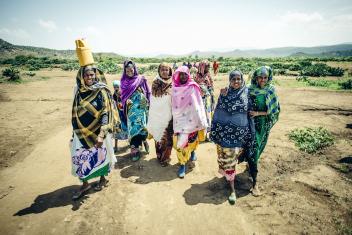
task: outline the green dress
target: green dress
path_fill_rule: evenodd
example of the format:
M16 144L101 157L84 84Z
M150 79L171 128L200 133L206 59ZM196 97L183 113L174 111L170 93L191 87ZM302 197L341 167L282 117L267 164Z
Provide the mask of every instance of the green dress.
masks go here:
M256 163L257 163L267 143L270 131L273 126L278 119L278 113L274 114L270 114L265 116L258 116L254 118L256 132L255 133L255 140L256 148L254 158ZM263 94L258 94L254 99L254 106L256 107L256 111L261 112L267 112L267 108L265 95Z

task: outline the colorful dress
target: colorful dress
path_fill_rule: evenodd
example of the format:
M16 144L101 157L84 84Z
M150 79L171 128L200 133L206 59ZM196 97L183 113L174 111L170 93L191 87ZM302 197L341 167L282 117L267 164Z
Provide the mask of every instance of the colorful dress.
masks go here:
M192 80L188 67L184 66L179 67L173 75L172 98L172 105L173 127L175 135L174 140L174 147L177 151L177 155L180 165L184 165L190 158L191 152L197 148L199 141L202 141L202 133L208 126L200 89L198 84ZM188 75L187 83L181 84L179 76L180 72L182 72Z
M280 106L276 92L275 88L272 84L272 68L265 66L263 66L254 71L251 80L251 84L249 88L251 98L253 101L253 110L261 112L267 112L269 115L261 116L257 116L254 118L255 126L255 139L256 147L255 145L256 152L252 157L248 159L249 164L251 173L255 178L258 171L257 167L259 159L267 143L271 129L278 120L280 111ZM264 88L260 88L260 87L257 83L257 76L260 76L262 73L268 77L268 81Z
M219 173L226 177L227 181L233 181L236 174L236 165L239 157L242 155L252 156L254 153L254 124L249 115L249 111L251 108L251 101L249 98L249 92L243 81L242 87L235 90L234 88L230 87L226 96L220 94L214 114L211 129L210 138L217 146Z
M139 152L139 148L146 139L148 135L147 128L147 121L149 104L150 96L150 90L146 80L144 76L138 75L137 68L133 61L128 60L124 62L124 69L123 74L121 80L121 101L123 106L124 112L127 118L128 136L130 141L131 151L133 153ZM126 67L128 64L132 64L134 69L134 73L132 77L129 77L126 73ZM128 99L130 101L127 103Z
M72 117L73 137L71 143L72 169L72 174L76 176L82 181L86 181L93 178L107 175L110 171L111 167L116 161L114 154L111 134L113 127L117 121L116 116L117 111L114 107L112 96L106 85L106 81L102 72L94 67L96 75L96 80L92 86L86 86L83 79L83 67L78 72L76 79L77 84L75 91L72 112ZM95 147L96 139L102 132L105 136L102 147L98 148Z

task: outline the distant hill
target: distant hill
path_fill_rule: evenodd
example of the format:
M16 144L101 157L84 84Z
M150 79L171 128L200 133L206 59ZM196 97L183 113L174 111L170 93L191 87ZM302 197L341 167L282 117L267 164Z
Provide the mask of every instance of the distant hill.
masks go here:
M327 46L305 47L287 47L263 49L241 50L237 49L232 51L225 52L209 51L196 51L182 55L170 55L164 54L156 56L157 58L176 57L189 57L187 56L210 57L214 56L217 57L274 57L297 56L314 56L318 57L333 56L352 56L352 43L347 43L341 44ZM14 45L0 38L0 58L7 58L14 57L17 55L26 55L43 56L63 58L74 59L76 58L76 54L75 50L57 50L39 47L25 46ZM93 54L97 56L108 57L125 57L115 53L100 52Z
M194 56L198 55L200 57L211 57L213 56L218 57L222 56L223 57L274 57L297 56L348 56L352 56L352 43L348 43L346 44L342 44L326 46L306 47L288 47L274 48L264 49L242 50L236 49L236 50L225 52L207 51L203 52L199 51L195 51L191 53L176 56L172 55L160 55L156 57L164 58L169 57Z
M14 45L2 39L0 39L0 58L9 58L14 57L18 55L31 55L38 56L43 57L41 56L54 57L70 59L76 59L76 54L75 50L58 50L38 47L26 46ZM98 56L115 57L123 57L115 53L109 52L111 53L102 52L98 52L100 53L93 53L93 54Z

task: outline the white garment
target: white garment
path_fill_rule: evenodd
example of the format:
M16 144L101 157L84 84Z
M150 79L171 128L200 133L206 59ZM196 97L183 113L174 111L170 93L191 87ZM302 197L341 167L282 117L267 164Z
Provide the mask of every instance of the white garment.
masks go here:
M156 97L152 95L151 94L150 103L149 114L147 127L148 131L158 143L162 138L165 130L167 127L169 123L172 118L172 109L171 96L169 93L168 95L164 95L160 97ZM169 84L158 77L154 79L157 79L165 83Z
M117 161L117 160L114 153L112 138L112 134L108 133L105 138L103 142L103 147L105 147L107 151L107 160L108 160L110 164L110 169ZM82 145L77 136L73 131L73 138L70 142L71 158L75 155L76 150L81 148L82 146ZM73 163L72 165L72 174L73 176L77 176L76 172L77 168L76 170Z

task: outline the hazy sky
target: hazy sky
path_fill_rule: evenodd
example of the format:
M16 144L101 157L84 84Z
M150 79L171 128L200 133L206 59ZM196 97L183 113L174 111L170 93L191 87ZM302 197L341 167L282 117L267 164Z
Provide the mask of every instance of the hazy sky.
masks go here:
M104 1L76 0L46 1L34 0L30 1L18 0L0 0L0 38L15 44L37 46L58 49L75 49L74 39L85 37L94 51L114 52L124 55L154 55L162 53L182 54L197 50L204 51L216 50L220 51L236 49L261 48L292 46L306 46L327 45L348 42L352 42L352 0L291 0L272 1L246 0L195 0L176 0L172 1L162 0L146 0Z

